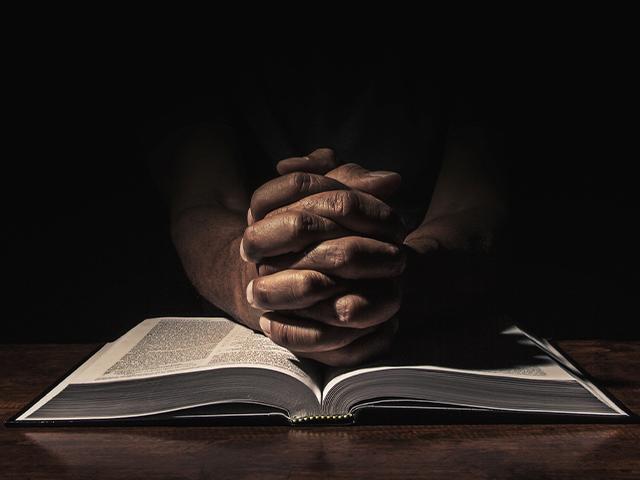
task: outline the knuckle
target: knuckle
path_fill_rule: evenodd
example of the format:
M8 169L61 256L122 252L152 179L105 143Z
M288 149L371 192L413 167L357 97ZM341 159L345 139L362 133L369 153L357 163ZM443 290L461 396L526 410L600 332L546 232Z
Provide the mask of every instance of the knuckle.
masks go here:
M318 148L308 155L308 158L312 160L312 164L319 173L326 173L326 172L334 169L337 165L337 163L334 150L330 148Z
M323 275L317 272L306 272L298 274L300 275L298 283L300 291L300 295L304 296L315 293L325 288L329 287L329 279Z
M285 217L291 227L293 235L297 235L316 230L317 225L314 217L304 212L300 211L296 211L291 213L286 217Z
M304 274L300 274L300 278L298 283L299 285L300 293L303 295L310 293L316 290L318 286L318 283L316 275L310 274L306 274L302 273Z
M377 208L373 211L380 222L392 224L398 219L394 210L389 206L383 202L377 201ZM398 235L402 235L399 232Z
M356 261L358 256L360 252L360 248L357 238L352 238L354 239L345 240L342 246L343 251L342 253L345 266Z
M322 257L323 262L327 264L332 270L337 270L343 267L347 264L348 258L347 248L344 244L344 242L338 242L326 245L324 245L322 253Z
M344 176L349 177L353 176L354 172L357 172L363 169L356 163L348 163L343 165L342 165L335 170L340 172L340 174Z
M335 159L335 151L331 148L324 147L316 150L314 153L322 159L329 166L335 164L336 160Z
M329 206L332 210L341 216L345 217L351 214L357 207L357 197L352 191L346 190L339 190L334 192L330 195L328 200Z
M359 238L357 237L344 237L344 238L337 240L328 246L325 256L326 261L332 269L337 270L347 268L351 268L362 260L362 255L365 251Z
M307 194L310 190L313 182L312 177L309 173L303 172L294 172L289 175L289 180L291 185L295 191L303 194Z

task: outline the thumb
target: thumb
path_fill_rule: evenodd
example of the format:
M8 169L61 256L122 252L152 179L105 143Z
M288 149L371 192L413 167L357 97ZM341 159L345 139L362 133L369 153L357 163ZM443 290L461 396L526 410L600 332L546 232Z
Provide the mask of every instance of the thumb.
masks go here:
M280 161L276 166L277 171L281 175L299 171L303 172L319 174L323 175L337 167L339 163L336 159L335 152L329 148L321 148L315 150L306 156L288 158Z
M388 171L370 171L354 163L349 163L338 167L328 172L325 176L336 180L351 188L363 191L384 200L390 197L400 186L402 179L399 173Z

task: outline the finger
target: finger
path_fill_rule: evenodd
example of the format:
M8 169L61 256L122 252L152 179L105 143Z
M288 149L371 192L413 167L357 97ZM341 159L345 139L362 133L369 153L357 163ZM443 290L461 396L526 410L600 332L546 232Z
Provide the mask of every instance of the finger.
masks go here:
M394 336L398 328L398 321L394 318L367 335L358 338L344 347L338 349L321 352L305 352L292 350L293 353L299 356L309 358L330 366L337 367L345 367L360 364L367 360L370 360L388 351L392 344Z
M356 236L345 236L345 237L324 241L303 252L279 256L269 256L263 260L259 268L259 275L270 274L287 269L304 269L315 270L329 275L347 279L368 279L397 277L404 271L405 263L405 255L403 250L395 245L369 238Z
M315 243L352 234L351 232L330 219L309 212L290 210L276 215L272 215L249 226L245 230L240 245L240 255L245 261L258 262L267 257L271 257L294 252L301 252L308 246Z
M326 173L326 177L333 179L353 189L360 190L382 199L389 198L400 186L402 179L398 173L390 171L370 171L354 163L350 163L340 166Z
M357 291L351 291L326 300L321 301L309 307L302 309L298 309L293 312L296 316L310 319L331 325L359 329L366 329L385 322L394 316L399 310L401 306L401 291L396 281L388 281L373 285L366 286Z
M282 160L276 166L277 171L281 175L297 171L321 174L322 175L338 166L339 164L335 156L335 152L329 148L319 148L306 156L300 157L294 157Z
M347 229L372 237L395 242L401 244L405 236L405 229L400 218L391 207L369 194L355 190L336 190L311 195L291 204L277 209L267 214L265 219L290 210L304 211L330 219Z
M343 291L346 285L331 278L321 273L309 270L288 270L271 275L256 278L248 284L246 294L248 303L255 308L266 310L292 310L308 307L319 301L329 298Z
M345 185L331 178L315 174L303 172L293 172L274 179L264 184L255 191L252 197L250 206L251 218L249 224L262 219L267 213L275 209L292 203L305 197L313 194L331 190L340 190L349 189Z
M343 348L358 338L370 333L374 329L360 329L340 328L311 320L283 314L278 312L265 312L259 320L260 326L264 333L275 343L293 351L304 352L321 352Z

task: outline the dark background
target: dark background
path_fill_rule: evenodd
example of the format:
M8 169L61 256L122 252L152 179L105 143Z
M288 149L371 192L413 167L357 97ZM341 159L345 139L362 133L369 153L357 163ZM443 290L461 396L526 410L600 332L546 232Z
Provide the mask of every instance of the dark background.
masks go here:
M149 45L115 47L112 42L88 43L73 37L63 42L40 42L37 49L14 51L10 72L13 87L5 93L11 107L11 130L3 162L5 302L2 341L23 342L109 341L148 316L199 314L199 300L184 277L170 241L165 206L146 169L147 145L141 140L151 123L175 111L177 100L206 90L207 81L217 75L217 50L210 50L206 57L166 51L153 52ZM629 262L635 243L632 236L637 220L632 156L621 144L634 133L625 116L630 100L629 58L615 43L603 46L600 36L566 34L543 43L539 37L516 43L507 40L465 51L464 58L496 93L496 108L504 113L506 170L510 186L510 243L502 262L501 301L505 309L522 321L536 323L545 334L557 337L640 338L640 323L630 300L637 297L631 285L636 275ZM443 47L425 42L425 52ZM419 40L412 39L412 49L421 50ZM224 54L234 56L227 44Z

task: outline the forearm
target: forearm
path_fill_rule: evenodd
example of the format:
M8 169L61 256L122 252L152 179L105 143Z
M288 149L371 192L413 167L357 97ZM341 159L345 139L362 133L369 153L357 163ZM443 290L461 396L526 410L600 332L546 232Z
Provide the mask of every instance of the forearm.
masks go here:
M409 291L416 289L432 292L430 302L443 310L463 307L480 299L492 288L495 278L495 256L501 242L501 235L506 218L506 210L498 173L482 132L477 130L468 130L457 134L449 140L443 164L429 209L421 225L407 236L404 242L410 252L407 275ZM424 298L417 290L418 298Z
M250 266L241 261L239 254L239 243L246 225L246 210L249 205L242 180L241 164L238 160L233 133L226 127L205 125L179 132L165 148L164 154L170 156L169 161L161 165L160 179L168 198L171 214L171 230L172 238L188 278L203 297L241 322L252 327L257 326L256 313L247 305L243 290L251 276Z
M406 237L404 243L418 253L428 253L434 250L465 253L476 255L492 255L495 251L499 242L505 219L505 214L501 206L481 205L433 218L428 218L415 230Z
M183 264L186 274L199 293L207 300L232 316L240 322L252 328L257 328L258 311L250 307L246 300L244 289L251 279L256 276L255 266L242 261L239 255L239 245L246 223L244 216L219 206L207 205L183 210L172 222L172 238Z

